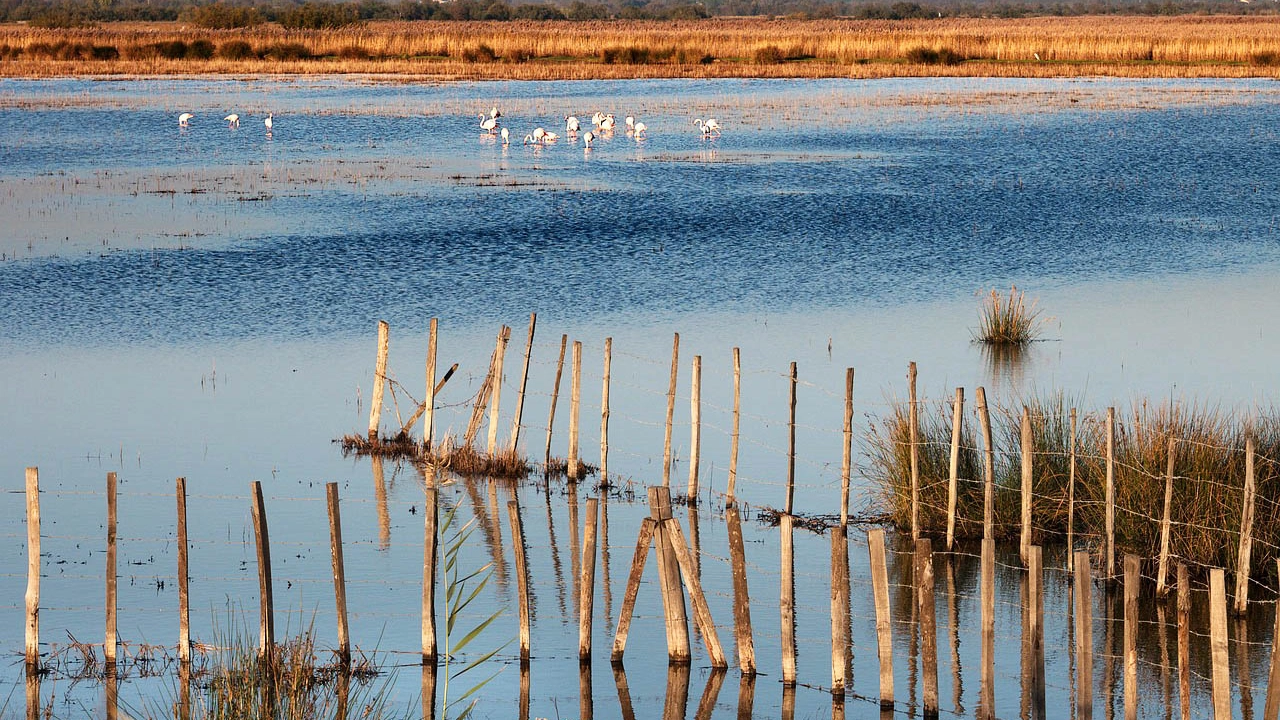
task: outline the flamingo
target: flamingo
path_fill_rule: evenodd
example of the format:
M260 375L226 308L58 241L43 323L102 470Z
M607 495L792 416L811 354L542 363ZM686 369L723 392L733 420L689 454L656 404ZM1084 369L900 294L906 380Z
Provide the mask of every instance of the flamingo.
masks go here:
M492 106L489 116L491 119L495 119L501 116L502 114L496 106Z
M543 134L542 140L544 143L549 142L554 142L559 139L559 135L553 132L547 131Z
M538 144L538 141L534 139L533 134L527 134L522 141L524 145L534 144Z
M717 121L713 118L704 122L702 119L695 119L694 124L698 126L704 138L709 137L714 133L716 136L720 135L720 127Z
M238 114L232 113L223 118L229 123L228 128L239 128L239 118Z
M480 128L490 134L494 133L497 126L497 121L495 117L488 117L483 114L479 114L480 122Z
M617 123L611 113L603 118L599 125L601 131L612 131Z
M273 113L270 113L264 121L264 125L268 133L272 132L273 124Z
M542 142L547 134L547 132L541 127L536 127L531 136L536 142Z
M720 126L715 118L710 118L705 122L706 126L710 128L714 132L720 132Z
M501 134L502 144L505 145L509 144L509 132L508 128L504 127L501 130Z
M591 144L595 138L595 134L590 131L588 131L583 135L584 147L585 150L591 150Z
M643 138L648 127L642 122L634 124L634 137L638 140Z
M606 116L603 112L598 111L593 114L592 119L593 124L599 126L605 118Z
M178 122L180 127L188 127L190 120L195 116L191 113L182 113L178 118Z
M635 125L635 118L632 116L627 116L624 122L629 131L633 130Z
M580 128L580 123L578 118L574 116L566 116L566 131L571 134L576 134Z

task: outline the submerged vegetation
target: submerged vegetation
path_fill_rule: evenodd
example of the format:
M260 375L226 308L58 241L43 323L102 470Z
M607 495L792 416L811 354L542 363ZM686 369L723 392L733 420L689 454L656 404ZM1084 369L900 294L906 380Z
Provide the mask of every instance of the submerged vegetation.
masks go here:
M1025 19L942 18L905 20L714 18L693 21L593 20L512 23L500 20L371 21L355 24L335 10L300 6L292 15L267 23L262 13L213 14L197 23L111 23L39 28L33 25L0 25L0 75L153 74L269 72L312 73L379 73L532 79L727 76L790 77L954 75L1048 77L1068 75L1273 77L1280 73L1280 39L1269 19L1232 16L1182 17L1041 17Z
M1139 400L1125 413L1117 409L1115 423L1115 531L1117 552L1132 552L1151 559L1159 553L1169 442L1174 438L1173 502L1171 510L1171 557L1193 565L1235 568L1245 480L1245 444L1247 435L1254 436L1257 492L1252 563L1256 575L1270 575L1280 543L1280 415L1271 413L1249 418L1217 408L1182 404L1156 406ZM1033 435L1033 542L1063 541L1067 533L1073 445L1075 450L1074 531L1076 543L1100 548L1105 529L1106 411L1080 413L1072 443L1072 402L1062 394L1027 399ZM910 448L907 404L895 403L892 413L868 430L869 479L877 485L894 522L903 528L910 525ZM946 533L952 413L951 402L921 405L919 438L920 525L927 534ZM991 408L995 462L994 531L996 538L1014 538L1020 533L1021 468L1020 435L1022 405ZM964 421L960 438L956 523L957 538L981 538L983 531L984 463L977 422L971 414Z

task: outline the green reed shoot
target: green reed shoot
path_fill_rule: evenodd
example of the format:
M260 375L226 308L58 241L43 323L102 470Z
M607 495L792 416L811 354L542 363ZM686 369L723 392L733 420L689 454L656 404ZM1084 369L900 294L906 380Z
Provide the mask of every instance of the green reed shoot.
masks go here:
M479 698L474 696L497 675L498 670L472 685L455 698L450 699L451 685L470 672L481 668L497 654L507 643L465 662L459 657L463 650L499 617L503 614L503 608L498 609L473 626L465 630L457 626L464 612L486 587L493 574L492 561L464 575L460 567L460 554L478 523L474 517L459 527L457 514L460 504L447 508L440 527L441 543L444 548L444 563L446 610L444 642L444 680L442 702L445 720L465 720L471 713ZM453 711L469 699L471 700L454 715Z

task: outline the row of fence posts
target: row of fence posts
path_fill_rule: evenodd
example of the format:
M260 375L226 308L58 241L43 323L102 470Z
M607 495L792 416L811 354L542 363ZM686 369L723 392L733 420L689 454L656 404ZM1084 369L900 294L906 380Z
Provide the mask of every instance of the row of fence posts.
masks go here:
M679 334L673 344L664 445L663 486L649 489L651 516L642 523L611 657L621 660L649 545L656 545L670 662L688 663L691 655L682 586L689 591L695 618L714 667L727 666L689 548L670 511L670 444L678 368ZM847 369L840 525L833 530L832 585L832 690L843 694L850 662L847 534L854 370ZM794 361L789 370L788 464L785 509L780 516L782 660L784 685L796 684L793 513L795 474L795 415L798 374ZM734 348L734 408L727 509L734 590L734 623L740 670L754 675L755 664L740 517L734 503L740 406L739 349ZM990 422L983 388L976 389L977 407L985 444L984 532L982 566L983 707L991 711L994 595L994 464ZM919 525L918 428L914 362L909 368L912 507L912 536L916 544L917 609L923 624L933 626L930 539L922 537ZM883 530L868 531L881 671L881 701L892 705L892 655ZM437 490L428 486L425 519L422 636L422 659L426 665L436 662L435 581L437 558ZM38 668L39 552L38 473L34 467L27 470L29 573L27 599L27 667ZM257 547L261 604L260 646L264 654L274 643L269 540L261 484L252 484L252 512ZM327 487L341 659L350 662L336 483ZM190 661L185 482L177 479L180 612L179 656L184 664ZM1030 544L1031 423L1023 410L1023 504L1020 554L1029 572L1038 577L1032 582L1039 603L1039 548ZM115 473L108 475L108 603L105 654L109 663L115 658ZM516 546L517 577L519 582L521 659L529 658L528 579L518 503L508 505ZM490 451L494 450L503 351L511 330L503 327L473 417L483 416L482 401L489 401ZM1114 410L1107 411L1107 452L1105 578L1114 577ZM1240 539L1242 563L1237 575L1237 611L1247 602L1248 558L1252 519L1252 440L1247 445L1245 508ZM424 444L430 445L434 399L437 321L431 320L426 379L429 393L422 406ZM588 527L579 583L580 593L594 588L595 499L588 500ZM576 426L581 364L581 343L574 342L569 478L576 481ZM936 637L924 647L924 712L937 712ZM377 374L370 436L376 438L388 338L386 323L380 323ZM954 422L948 506L947 547L953 545L957 454L960 422ZM701 358L695 358L691 397L692 447L698 447ZM607 463L608 390L611 340L606 340L602 417L601 463ZM1165 590L1170 472L1167 478L1158 589ZM591 652L591 612L580 616L580 659L589 660ZM567 336L563 336L548 430L548 455ZM523 399L536 316L531 316L518 408ZM1088 583L1077 582L1078 620L1088 612ZM1075 553L1071 562L1077 575L1089 572L1088 553ZM1222 569L1210 571L1211 599L1222 584ZM690 498L697 498L697 463L691 463ZM1185 587L1185 567L1179 566L1180 607ZM957 389L955 415L960 418L964 390ZM1074 492L1074 410L1070 492ZM1084 642L1079 649L1083 669L1091 645ZM588 609L592 603L584 593L578 607ZM518 414L512 431L515 443L520 426ZM1215 708L1219 670L1214 666ZM1215 663L1219 637L1214 633ZM1221 646L1226 647L1224 618ZM1082 709L1092 705L1082 698Z

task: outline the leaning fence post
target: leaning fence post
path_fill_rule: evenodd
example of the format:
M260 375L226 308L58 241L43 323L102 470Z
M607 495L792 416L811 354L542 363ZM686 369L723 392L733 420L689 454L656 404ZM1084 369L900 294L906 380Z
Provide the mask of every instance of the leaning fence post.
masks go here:
M517 579L520 657L522 664L530 660L530 618L529 595L525 541L518 502L514 499L507 502L507 506L513 541Z
M339 661L344 667L350 664L351 657L348 624L345 578L345 568L340 513L338 486L337 482L328 482L326 486L326 499L329 522L331 545L331 559L335 597L335 610L337 622L337 634Z
M1280 714L1280 642L1276 642L1280 637L1280 603L1277 603L1274 625L1272 645L1270 655L1269 672L1266 698L1264 710L1264 720L1276 720ZM1276 558L1277 570L1280 573L1280 558Z
M1251 566L1251 553L1255 504L1254 440L1251 428L1246 433L1245 461L1245 475L1243 493L1243 506L1241 518L1241 527L1239 541L1234 610L1237 615L1243 615L1247 609L1249 582Z
M270 549L266 511L260 481L253 481L252 486L252 517L257 547L257 555L260 592L260 636L259 651L261 656L268 657L274 645L274 617Z
M738 663L743 676L754 676L756 672L755 657L748 590L745 548L738 507L731 506L726 509L726 518L734 597L734 626Z
M1167 579L1171 523L1172 488L1176 455L1176 439L1171 436L1168 441L1167 460L1167 468L1165 479L1163 510L1161 524L1160 549L1156 581L1156 594L1158 598L1164 598L1168 593Z
M597 515L599 502L597 498L587 498L586 505L584 536L581 563L580 595L578 604L579 612L579 662L585 663L590 661L592 650L592 622L594 611L595 574L596 565L596 538L598 530Z
M509 451L513 454L517 452L521 426L524 401L526 392L531 353L536 324L536 313L531 313L525 350L523 360L520 382L514 414Z

